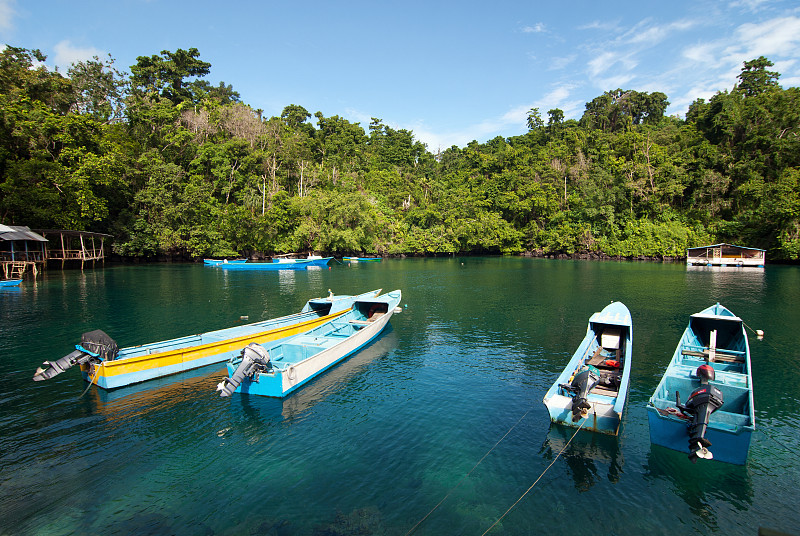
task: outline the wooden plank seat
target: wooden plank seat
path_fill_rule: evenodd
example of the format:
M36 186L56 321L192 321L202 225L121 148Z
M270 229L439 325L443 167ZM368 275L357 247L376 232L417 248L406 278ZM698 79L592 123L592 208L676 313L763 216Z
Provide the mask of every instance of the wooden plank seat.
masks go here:
M716 350L714 358L712 361L727 362L733 362L744 363L744 355L737 355L741 352L722 350ZM686 356L702 358L703 359L709 360L710 350L706 349L698 351L683 349L681 353Z

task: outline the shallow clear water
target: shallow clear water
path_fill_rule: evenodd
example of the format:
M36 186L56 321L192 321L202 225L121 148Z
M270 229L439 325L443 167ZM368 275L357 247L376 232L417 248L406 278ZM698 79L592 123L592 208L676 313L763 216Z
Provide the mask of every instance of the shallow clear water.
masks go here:
M694 532L753 535L760 526L792 532L800 523L796 499L800 470L794 451L798 448L800 268L769 265L765 271L688 270L684 265L466 257L462 258L389 260L296 272L229 272L200 265L113 266L81 272L51 270L38 280L0 294L0 534L406 534L415 526L414 534L483 534L544 473L540 480L489 534L683 534ZM110 392L85 387L76 369L39 384L30 379L40 362L67 354L85 331L103 329L124 347L298 312L309 297L360 292L377 288L403 290L403 311L376 342L285 400L236 395L223 400L214 392L223 372L222 365ZM767 336L763 342L751 335L757 427L745 468L710 462L692 465L684 455L650 445L645 404L656 385L691 314L719 301ZM551 426L541 399L584 335L589 316L613 300L623 301L632 312L634 339L631 388L619 438L580 431L564 449L574 430Z

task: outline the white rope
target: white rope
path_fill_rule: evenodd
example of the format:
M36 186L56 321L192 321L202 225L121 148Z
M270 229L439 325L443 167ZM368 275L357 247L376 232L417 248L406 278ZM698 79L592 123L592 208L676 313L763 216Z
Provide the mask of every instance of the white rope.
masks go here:
M527 415L531 410L533 408L529 408L523 415L495 444L473 467L473 468L464 475L459 480L435 506L419 521L405 534L407 536L416 530L458 487L481 463L510 433Z
M481 535L484 536L492 530L515 506L528 494L566 449L588 419L588 417L586 417L569 440L554 459L535 481L522 495L516 502L514 502L491 526Z

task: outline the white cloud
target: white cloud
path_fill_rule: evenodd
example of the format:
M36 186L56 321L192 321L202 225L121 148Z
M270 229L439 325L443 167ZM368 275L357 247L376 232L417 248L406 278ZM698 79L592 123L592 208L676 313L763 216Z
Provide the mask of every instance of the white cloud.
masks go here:
M672 36L674 33L690 29L695 24L689 21L677 21L666 25L652 26L648 28L641 28L637 27L631 30L627 43L640 45L642 44L652 46L659 43Z
M525 33L540 33L545 32L545 27L543 23L536 23L535 25L531 26L526 26L521 30Z
M594 21L592 22L578 27L577 30L597 30L610 31L615 30L619 27L617 22L608 22Z
M753 12L759 11L761 7L765 4L769 2L769 0L736 0L730 3L731 7L740 7L748 11Z
M782 17L773 19L757 24L749 23L741 25L737 30L737 41L747 47L743 54L753 56L749 59L762 55L769 57L777 55L783 56L796 54L800 43L800 17Z
M577 54L572 54L567 56L561 57L553 57L547 70L559 70L564 69L571 64L577 59Z
M64 40L55 45L54 49L55 53L54 62L59 68L65 71L74 63L90 60L95 56L101 57L104 53L93 47L80 48L73 46L68 40Z
M716 60L715 56L716 56L719 47L715 44L709 43L699 43L685 48L682 53L682 56L690 60L700 63L709 64L713 64Z
M14 7L16 2L13 0L0 0L0 30L13 30L13 19L16 14Z

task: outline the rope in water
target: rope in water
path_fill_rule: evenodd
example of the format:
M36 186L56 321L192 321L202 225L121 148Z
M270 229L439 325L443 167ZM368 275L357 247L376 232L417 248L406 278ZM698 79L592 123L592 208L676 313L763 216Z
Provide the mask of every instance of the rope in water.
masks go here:
M99 364L95 366L95 371L94 375L90 381L86 388L83 392L79 397L79 399L83 397L89 389L94 382L99 372L99 368L100 368Z
M495 444L467 473L463 476L459 480L434 507L407 532L406 536L411 534L449 497L452 492L456 490L459 486L481 463L510 433L527 415L531 410L533 408L529 408L520 418Z
M544 475L555 463L561 455L566 449L588 419L586 417L572 436L553 460L528 489L488 528L481 536L484 536L492 530L515 506L528 494Z

